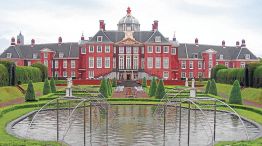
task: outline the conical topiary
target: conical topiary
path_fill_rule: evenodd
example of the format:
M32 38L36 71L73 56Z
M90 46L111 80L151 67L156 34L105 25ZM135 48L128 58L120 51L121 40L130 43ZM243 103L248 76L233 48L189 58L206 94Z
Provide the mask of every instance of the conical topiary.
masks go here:
M108 92L107 83L106 79L102 79L101 82L99 92L106 98L108 98Z
M213 95L216 95L217 97L217 90L216 83L214 79L212 79L210 85L209 93Z
M46 95L50 93L51 91L50 85L48 79L45 79L43 90L43 95Z
M229 99L229 103L232 104L242 104L242 98L241 94L240 85L238 80L235 80L233 84L233 86L231 90L231 93Z
M35 93L32 81L30 80L28 84L28 85L25 97L25 101L36 101Z
M210 80L208 80L205 91L205 94L208 94L209 93L210 85Z
M151 81L149 92L149 96L151 97L155 96L155 94L157 86L155 77L153 77L153 79Z
M111 96L112 94L112 88L111 81L108 77L107 79L107 83L108 89L108 95Z
M145 76L142 81L142 87L147 87L147 81Z
M161 99L165 96L166 92L165 94L165 89L164 84L162 78L158 83L158 84L155 95L156 98Z
M51 78L50 84L51 92L54 93L56 92L56 87L54 78Z

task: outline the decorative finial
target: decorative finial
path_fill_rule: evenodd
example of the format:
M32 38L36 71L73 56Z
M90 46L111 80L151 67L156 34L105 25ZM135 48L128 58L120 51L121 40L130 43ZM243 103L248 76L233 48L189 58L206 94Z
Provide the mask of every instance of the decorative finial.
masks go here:
M127 14L130 15L131 14L131 10L129 6L128 6L127 10Z

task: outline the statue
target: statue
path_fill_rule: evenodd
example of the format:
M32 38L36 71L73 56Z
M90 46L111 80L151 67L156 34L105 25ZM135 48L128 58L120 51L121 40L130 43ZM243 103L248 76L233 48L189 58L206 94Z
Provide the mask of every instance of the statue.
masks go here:
M72 93L72 79L73 78L69 77L67 79L67 84L66 93L66 97L72 97L73 96Z
M185 86L188 87L188 78L186 78Z
M72 79L73 78L69 77L67 79L67 88L71 88L72 86Z
M192 82L192 88L195 88L195 79L193 77Z

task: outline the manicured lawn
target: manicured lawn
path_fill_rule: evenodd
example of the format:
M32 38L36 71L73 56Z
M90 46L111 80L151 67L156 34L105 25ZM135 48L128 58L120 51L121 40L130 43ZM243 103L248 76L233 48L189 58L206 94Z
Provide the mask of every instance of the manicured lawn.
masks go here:
M23 97L23 95L16 87L12 86L7 86L3 87L0 87L0 103L3 102L8 102L6 101L14 100L14 99Z
M259 139L248 141L231 142L221 142L217 144L214 145L217 146L262 146L262 138L259 138Z

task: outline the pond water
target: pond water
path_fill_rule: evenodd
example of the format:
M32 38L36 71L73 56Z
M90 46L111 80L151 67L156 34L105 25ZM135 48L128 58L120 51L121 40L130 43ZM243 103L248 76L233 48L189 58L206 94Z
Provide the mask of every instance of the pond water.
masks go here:
M149 105L112 105L110 107L108 117L101 109L93 107L92 110L92 119L90 125L90 111L89 107L86 107L86 128L85 133L86 141L86 145L98 146L105 145L114 146L118 145L129 146L155 146L164 145L169 146L177 145L181 146L188 145L188 110L183 108L181 111L182 115L181 120L181 128L179 131L179 108L173 107L167 107L166 111L165 130L164 129L164 118L159 116L153 116L153 113L157 106ZM33 139L46 140L51 140L55 141L57 137L56 110L47 110L40 112L30 129L26 132L29 125L32 119L33 114L27 117L12 127L12 130L16 135ZM209 125L207 121L211 122L211 128L213 128L213 111L204 111L207 115L206 120L199 110L191 110L190 115L190 145L197 145L202 146L207 145L211 145L212 138ZM217 112L216 127L216 141L246 140L245 132L243 126L237 117L225 112ZM83 108L78 108L73 116L72 124L63 141L73 146L80 146L84 145L84 131ZM64 109L66 110L59 110L59 140L62 140L68 125L67 121L69 114L72 110ZM254 137L261 131L256 126L249 122L244 121L250 137Z

